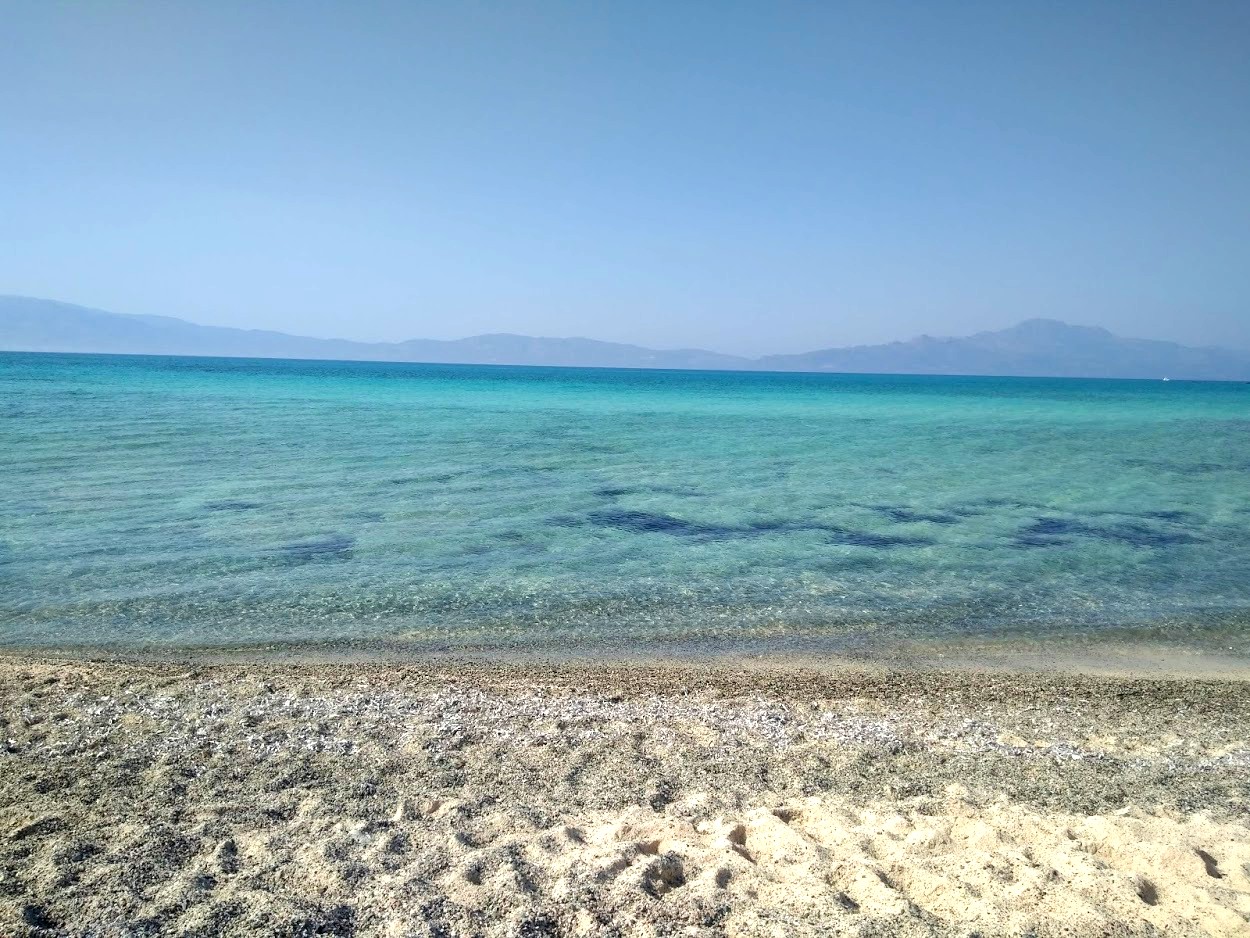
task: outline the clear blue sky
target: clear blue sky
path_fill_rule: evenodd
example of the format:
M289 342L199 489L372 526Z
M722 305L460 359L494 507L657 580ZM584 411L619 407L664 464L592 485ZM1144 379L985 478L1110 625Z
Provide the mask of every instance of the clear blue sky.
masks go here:
M761 353L1000 327L1036 315L1106 326L1124 334L1250 347L1250 2L895 3L571 2L65 2L0 2L0 289L128 312L169 314L208 323L377 340L512 331Z

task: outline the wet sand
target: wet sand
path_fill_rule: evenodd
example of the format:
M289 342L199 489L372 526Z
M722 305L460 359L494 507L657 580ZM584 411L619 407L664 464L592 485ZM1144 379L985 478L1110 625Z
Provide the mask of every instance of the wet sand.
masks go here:
M1153 679L963 671L525 663L187 664L70 660L0 655L0 935L526 935L1246 935L1250 926L1250 685L1236 680Z

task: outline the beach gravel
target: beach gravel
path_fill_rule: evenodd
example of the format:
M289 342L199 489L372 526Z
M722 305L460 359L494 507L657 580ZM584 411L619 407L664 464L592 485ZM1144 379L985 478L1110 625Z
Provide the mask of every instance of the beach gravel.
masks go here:
M1250 935L1250 695L1244 682L954 672L452 662L393 664L187 664L13 656L0 658L0 934L40 936L255 935L311 936L788 935L929 936Z

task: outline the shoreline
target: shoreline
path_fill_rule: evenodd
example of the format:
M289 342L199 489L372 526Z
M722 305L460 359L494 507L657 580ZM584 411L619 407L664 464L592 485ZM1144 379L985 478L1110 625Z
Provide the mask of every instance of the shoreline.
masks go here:
M435 661L206 663L72 659L30 652L0 654L0 875L0 934L63 935L179 934L496 935L814 935L1121 934L1236 935L1250 928L1250 687L1240 680L888 668L860 663L825 669L755 662L704 664Z
M414 646L399 640L381 640L205 645L70 645L44 646L0 644L0 662L17 660L181 665L418 667L427 664L462 665L471 669L510 666L556 669L614 666L650 669L683 668L698 671L746 668L765 672L790 670L834 674L861 671L1044 675L1048 676L1250 681L1250 657L1220 643L1183 644L1159 641L1069 638L904 640L884 646L778 648L772 644L740 644L707 647L686 642L608 643L525 646L501 645Z

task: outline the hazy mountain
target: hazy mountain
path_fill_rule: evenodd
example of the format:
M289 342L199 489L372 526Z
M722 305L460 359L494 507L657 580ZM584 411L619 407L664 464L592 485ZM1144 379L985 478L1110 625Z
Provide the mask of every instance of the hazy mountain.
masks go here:
M443 363L470 363L706 369L751 367L751 360L700 350L659 350L581 338L539 338L508 334L494 334L449 341L418 339L397 343L369 343L338 339L317 339L270 331L204 326L169 317L116 314L48 300L0 295L0 347L5 350L328 359L401 361Z
M750 359L697 349L656 350L634 345L607 342L583 338L545 338L503 333L496 333L449 341L411 339L390 347L401 353L406 361L550 365L596 367L707 369L736 369L753 367Z
M1212 348L1196 348L1163 341L1121 338L1101 328L1071 325L1050 319L1031 319L1009 328L960 338L939 338L923 336L904 342L830 349L793 355L768 356L758 360L759 366L767 369L842 372L1138 378L1170 377L1209 380L1250 380L1250 353Z
M920 337L909 341L750 359L695 349L661 350L581 338L540 338L508 334L492 334L451 341L416 339L398 343L373 343L303 337L268 331L203 326L169 317L122 315L47 300L0 296L0 349L19 351L86 352L461 363L481 363L688 369L723 369L889 373L1172 378L1215 380L1250 380L1250 353L1208 348L1193 348L1167 342L1121 338L1101 329L1036 318L1004 330L957 338Z

